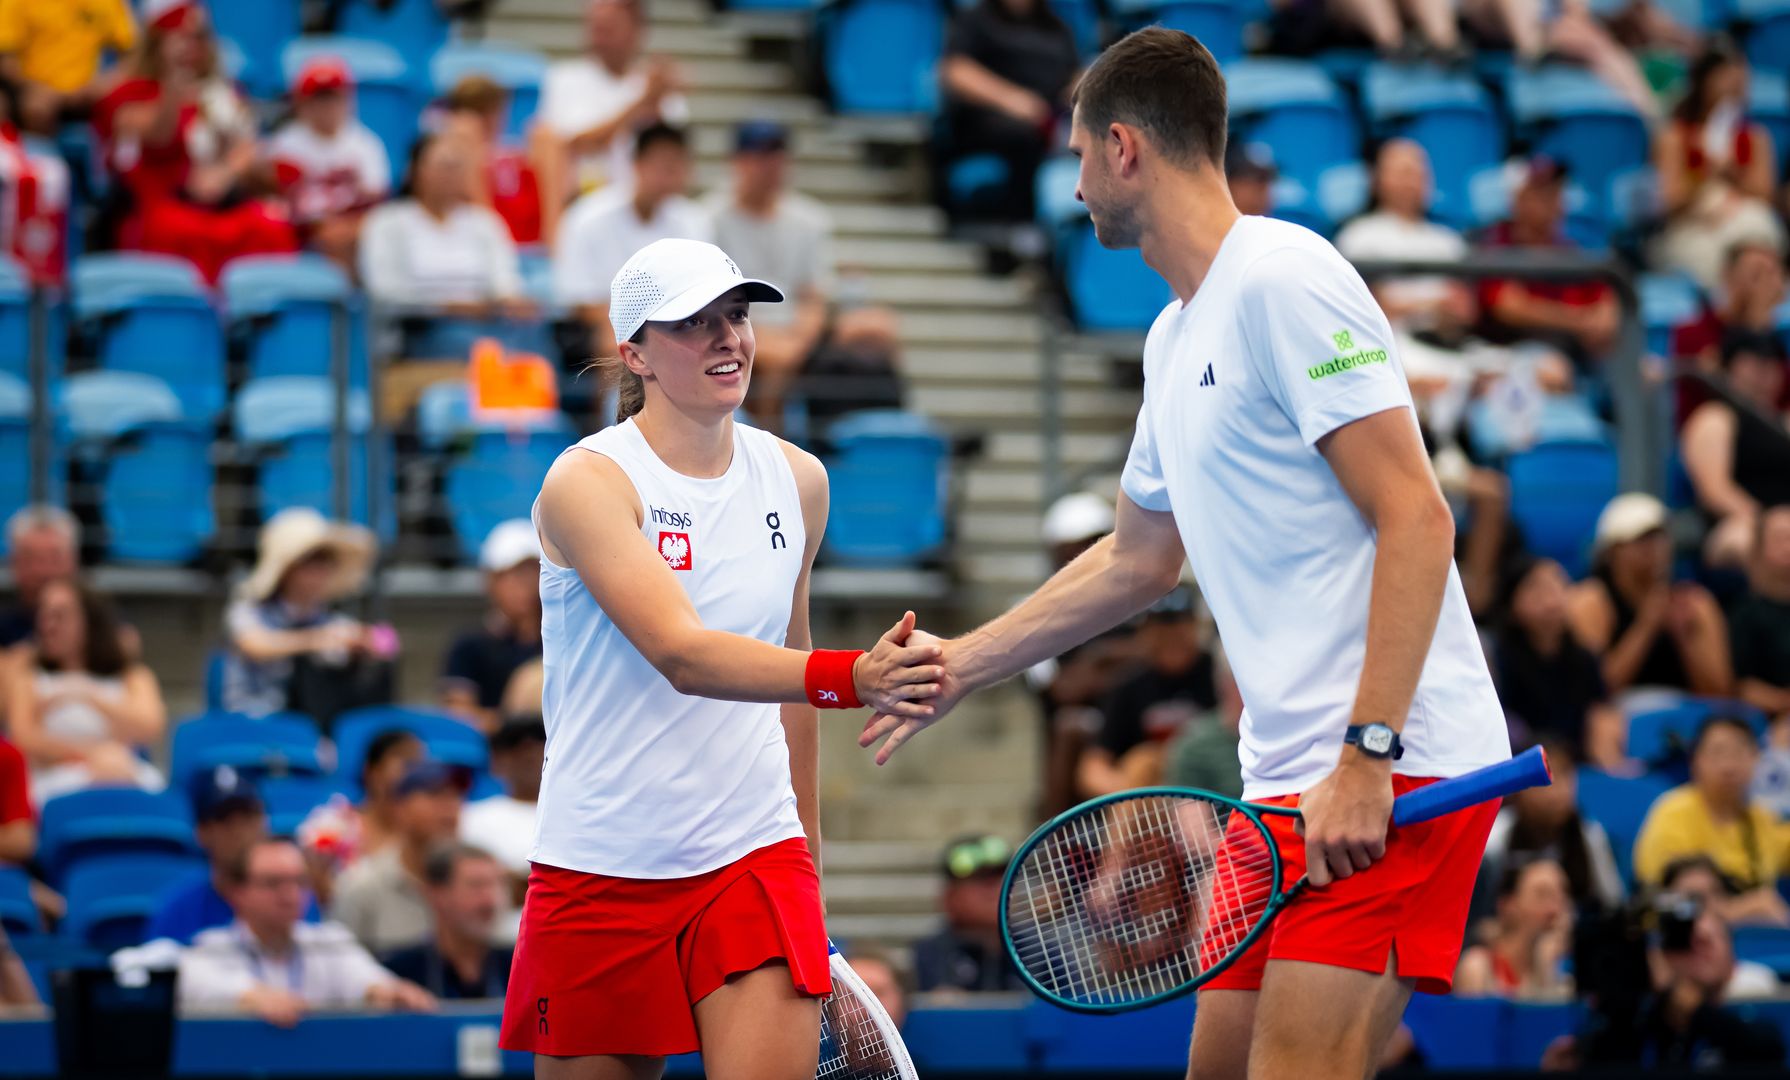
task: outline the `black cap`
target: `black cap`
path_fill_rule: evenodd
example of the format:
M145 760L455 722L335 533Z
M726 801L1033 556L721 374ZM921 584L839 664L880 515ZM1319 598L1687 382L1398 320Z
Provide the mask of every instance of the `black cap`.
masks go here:
M1523 171L1522 178L1524 184L1562 184L1569 178L1569 170L1564 162L1550 155L1544 154L1537 154L1528 158Z
M1227 148L1225 159L1225 173L1227 178L1232 179L1272 181L1278 177L1278 171L1271 148L1262 143L1249 143L1233 142Z
M764 120L755 120L742 123L735 131L735 153L761 153L780 152L788 149L789 133L785 126L774 121Z
M454 788L463 794L470 789L472 781L471 770L465 767L434 760L423 760L411 764L402 775L394 787L394 797L401 798L420 792L436 792Z
M232 766L220 765L213 769L196 774L191 783L191 795L196 820L201 823L218 821L243 811L265 813L265 807L255 783Z
M499 728L488 737L489 748L494 752L510 749L529 741L537 741L545 743L547 738L543 719L539 714L507 716Z
M979 877L1004 875L1012 858L1012 849L1006 841L994 835L962 836L946 847L941 860L941 872L951 880L967 880Z

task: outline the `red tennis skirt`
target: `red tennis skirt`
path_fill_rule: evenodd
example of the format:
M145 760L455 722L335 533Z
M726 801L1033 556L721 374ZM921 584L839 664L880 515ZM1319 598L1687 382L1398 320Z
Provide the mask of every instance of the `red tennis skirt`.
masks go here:
M787 965L797 992L819 998L832 992L819 880L804 839L792 838L754 851L732 864L691 878L636 879L590 874L539 864L532 867L504 1010L500 1042L503 1049L558 1056L621 1055L663 1056L699 1050L692 1007L734 976L782 959Z
M1460 953L1474 885L1499 802L1494 799L1429 821L1390 830L1384 856L1370 867L1321 888L1309 888L1287 906L1241 957L1202 988L1208 990L1259 990L1268 960L1295 960L1378 973L1385 971L1389 954L1396 955L1396 975L1414 979L1419 992L1448 994ZM1208 916L1208 926L1247 926L1266 897L1269 883L1262 868L1262 836L1242 814L1233 815L1214 879L1226 883ZM1283 863L1283 889L1303 876L1306 868L1305 845L1292 816L1263 815ZM1392 781L1396 796L1432 783L1433 779L1394 775ZM1265 805L1297 806L1297 795L1258 800ZM1221 958L1215 955L1203 958L1208 966Z

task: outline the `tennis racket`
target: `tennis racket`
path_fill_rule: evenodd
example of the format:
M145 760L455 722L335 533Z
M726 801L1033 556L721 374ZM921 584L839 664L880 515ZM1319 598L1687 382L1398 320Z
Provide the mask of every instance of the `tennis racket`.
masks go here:
M1193 992L1228 967L1256 941L1273 918L1308 886L1305 877L1284 888L1281 856L1263 819L1270 815L1297 817L1298 809L1248 803L1197 789L1156 787L1125 792L1087 802L1047 822L1020 848L1004 879L1001 927L1007 951L1026 982L1046 1001L1077 1012L1110 1013L1139 1008ZM1409 826L1551 780L1543 750L1536 748L1507 761L1408 792L1394 800L1392 825Z
M821 1048L816 1080L917 1080L917 1074L892 1018L830 940L829 961L833 992L822 1004Z

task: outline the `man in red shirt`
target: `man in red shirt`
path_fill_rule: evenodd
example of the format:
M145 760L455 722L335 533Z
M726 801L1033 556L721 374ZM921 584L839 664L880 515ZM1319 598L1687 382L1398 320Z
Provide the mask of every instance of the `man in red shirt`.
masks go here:
M27 765L20 751L10 742L0 738L0 863L19 864L27 862L34 855L37 841L35 820L29 797Z

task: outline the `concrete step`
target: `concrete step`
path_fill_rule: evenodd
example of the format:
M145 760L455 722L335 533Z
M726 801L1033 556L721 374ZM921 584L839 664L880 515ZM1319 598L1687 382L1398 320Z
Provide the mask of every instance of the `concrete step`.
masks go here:
M556 19L582 27L584 0L501 0L489 22L493 32L509 20L519 18L549 20ZM710 23L716 20L714 8L703 0L652 0L648 13L654 24L683 23ZM581 35L577 40L581 45L583 39Z
M889 269L905 272L919 272L978 273L981 268L981 256L974 248L925 237L902 238L842 236L835 242L835 258L840 268Z
M999 509L979 505L965 510L958 516L956 537L968 550L979 551L995 548L1003 552L1027 551L1041 545L1042 515L1037 510Z
M800 90L793 73L785 66L745 60L710 58L684 65L682 74L691 91L707 93L726 91L746 93L788 93Z
M970 833L993 833L1016 841L1030 829L1031 795L1028 783L1003 783L1005 776L979 784L930 783L923 786L892 787L879 792L876 799L857 806L837 808L844 820L845 834L861 839L909 839L923 837L939 840ZM1010 773L1032 772L1028 758L1021 769L1009 769Z
M820 103L811 98L789 94L763 94L747 95L697 91L688 95L692 122L733 125L749 120L774 120L790 125L820 126L829 119Z
M936 933L942 923L938 914L918 915L835 915L829 911L827 921L828 933L836 939L849 941L855 944L873 943L888 947L902 948Z
M1130 444L1130 432L1109 434L1077 433L1065 435L1059 443L1062 463L1071 466L1107 466L1122 462ZM1001 432L991 436L986 445L984 459L991 463L1013 466L1036 467L1043 462L1044 440L1041 434L1022 432Z
M837 163L841 164L862 163L864 156L861 148L844 141L817 137L813 132L797 130L792 133L792 157L796 162ZM725 160L731 156L734 145L734 129L726 125L706 124L696 126L691 134L691 143L699 160Z
M939 844L920 841L869 841L823 838L823 864L825 873L934 872L938 866L941 848Z
M797 160L791 169L791 182L796 189L814 197L845 196L860 198L867 196L898 196L910 187L901 175L876 170L859 163L834 163ZM706 191L727 187L731 182L730 167L724 159L711 159L698 162L694 171L696 188Z
M902 320L902 335L904 342L957 345L979 342L1018 345L1035 345L1041 334L1041 326L1037 317L1028 311L948 312L935 310L913 315Z
M934 380L954 384L982 384L1018 389L1036 395L1043 368L1042 358L1035 347L1004 348L997 343L979 349L968 343L951 347L920 347L907 350L904 356L904 368L916 380ZM1091 388L1107 388L1111 381L1104 365L1084 362L1064 366L1064 386Z
M831 216L836 236L926 236L942 234L946 221L943 211L931 205L907 205L843 200L829 203L827 208Z
M999 607L1007 607L1034 589L1048 577L1050 569L1046 555L1035 551L966 551L957 558L958 569L966 578L977 582L979 588L991 594L1005 592L1007 598L1001 601Z
M1022 283L1014 280L979 276L960 278L912 274L888 274L867 278L870 298L880 303L917 308L950 308L969 307L991 310L1028 308L1032 299Z
M947 421L984 419L991 425L1020 425L1022 430L1035 430L1042 412L1036 388L1028 390L916 386L913 403L916 408ZM1116 431L1135 421L1137 403L1131 395L1102 388L1066 387L1063 393L1063 421L1066 429L1078 431Z
M1008 508L1035 509L1042 506L1044 494L1043 479L1035 468L975 462L959 470L958 479L967 503L983 508Z
M938 911L940 883L937 873L836 873L823 862L823 885L829 913L894 914L923 914Z
M662 23L657 20L655 11L655 24L648 34L646 48L649 53L671 57L688 66L712 59L744 59L747 55L746 38L735 28L713 23ZM575 57L585 52L585 35L581 19L574 8L573 17L512 13L491 22L491 38L538 50L555 59Z

